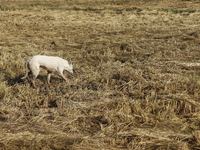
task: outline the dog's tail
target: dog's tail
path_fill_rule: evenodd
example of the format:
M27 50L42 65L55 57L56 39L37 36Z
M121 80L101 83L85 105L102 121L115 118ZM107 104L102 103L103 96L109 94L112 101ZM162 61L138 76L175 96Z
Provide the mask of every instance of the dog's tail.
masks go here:
M25 76L21 78L22 80L27 78L28 74L28 64L31 58L31 56L27 61L26 59L25 66Z

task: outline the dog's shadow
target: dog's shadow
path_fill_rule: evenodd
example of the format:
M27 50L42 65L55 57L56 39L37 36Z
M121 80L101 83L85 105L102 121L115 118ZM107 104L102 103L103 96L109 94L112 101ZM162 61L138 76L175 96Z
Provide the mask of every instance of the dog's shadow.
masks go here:
M22 75L17 76L19 77L11 78L7 78L3 81L7 81L7 82L9 86L13 86L17 84L20 85L24 85L30 83L28 84L32 84L31 81L32 77L30 77L30 80L26 79L20 79L24 76ZM44 82L45 78L44 76L38 76L39 81L40 80L43 80Z
M16 84L25 84L24 80L21 79L22 76L17 76L19 77L11 78L5 78L4 81L8 81L7 82L9 86L14 86Z
M20 85L30 84L32 87L32 81L31 83L32 76L29 76L30 79L29 80L27 79L22 79L24 80L20 79L24 76L22 75L17 76L19 77L12 78L8 78L4 79L5 82L6 80L9 86L13 86L17 84ZM47 82L47 76L43 75L38 75L37 80L39 80L43 82L45 85ZM64 81L62 78L58 77L51 77L51 81L53 82L57 81L60 82ZM36 84L37 86L37 83Z

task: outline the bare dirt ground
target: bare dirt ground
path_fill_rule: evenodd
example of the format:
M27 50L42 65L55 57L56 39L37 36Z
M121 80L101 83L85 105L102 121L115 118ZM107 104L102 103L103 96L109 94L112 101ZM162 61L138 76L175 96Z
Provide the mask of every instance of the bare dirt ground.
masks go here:
M87 0L61 1L46 0L48 1L1 1L0 8L0 116L0 149L58 149L134 149L138 150L145 149L160 149L189 150L200 149L200 69L200 3L196 1L139 1L101 0L91 1ZM58 56L68 60L72 60L74 68L74 77L67 72L63 72L68 79L67 83L55 73L52 74L51 85L47 85L46 77L47 72L42 69L36 81L37 89L33 88L27 80L23 81L20 79L25 73L24 61L32 55L43 55Z

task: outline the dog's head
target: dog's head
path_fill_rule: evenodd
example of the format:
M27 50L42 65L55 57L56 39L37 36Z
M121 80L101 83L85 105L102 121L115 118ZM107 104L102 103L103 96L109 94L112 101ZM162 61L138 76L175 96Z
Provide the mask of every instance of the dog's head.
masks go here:
M71 61L71 59L68 63L70 67L69 67L68 71L72 74L73 74L73 66Z

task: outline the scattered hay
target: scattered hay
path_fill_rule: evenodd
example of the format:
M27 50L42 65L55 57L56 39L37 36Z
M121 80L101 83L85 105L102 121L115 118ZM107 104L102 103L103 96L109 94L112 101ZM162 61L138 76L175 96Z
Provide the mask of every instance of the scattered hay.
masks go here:
M0 7L1 24L0 53L0 104L0 148L5 149L181 149L186 150L199 149L200 141L199 135L200 125L199 112L200 102L199 51L199 6L194 1L188 2L177 1L172 3L165 1L156 2L114 1L107 0L93 1L59 1L55 2L49 1L25 2L26 1L15 2L3 1ZM51 84L47 86L46 79L46 71L42 69L37 79L38 89L33 89L29 82L20 80L24 73L24 61L31 56L36 54L58 56L68 60L72 60L74 68L74 75L64 72L68 79L67 83L55 73L52 77Z
M7 133L3 135L5 137L0 137L1 138L1 142L2 148L8 147L11 149L22 149L20 148L31 149L45 148L50 149L72 149L74 144L80 143L83 140L79 137L75 137L61 134L48 135L40 134L35 135L28 131L24 131L26 132L12 133Z

